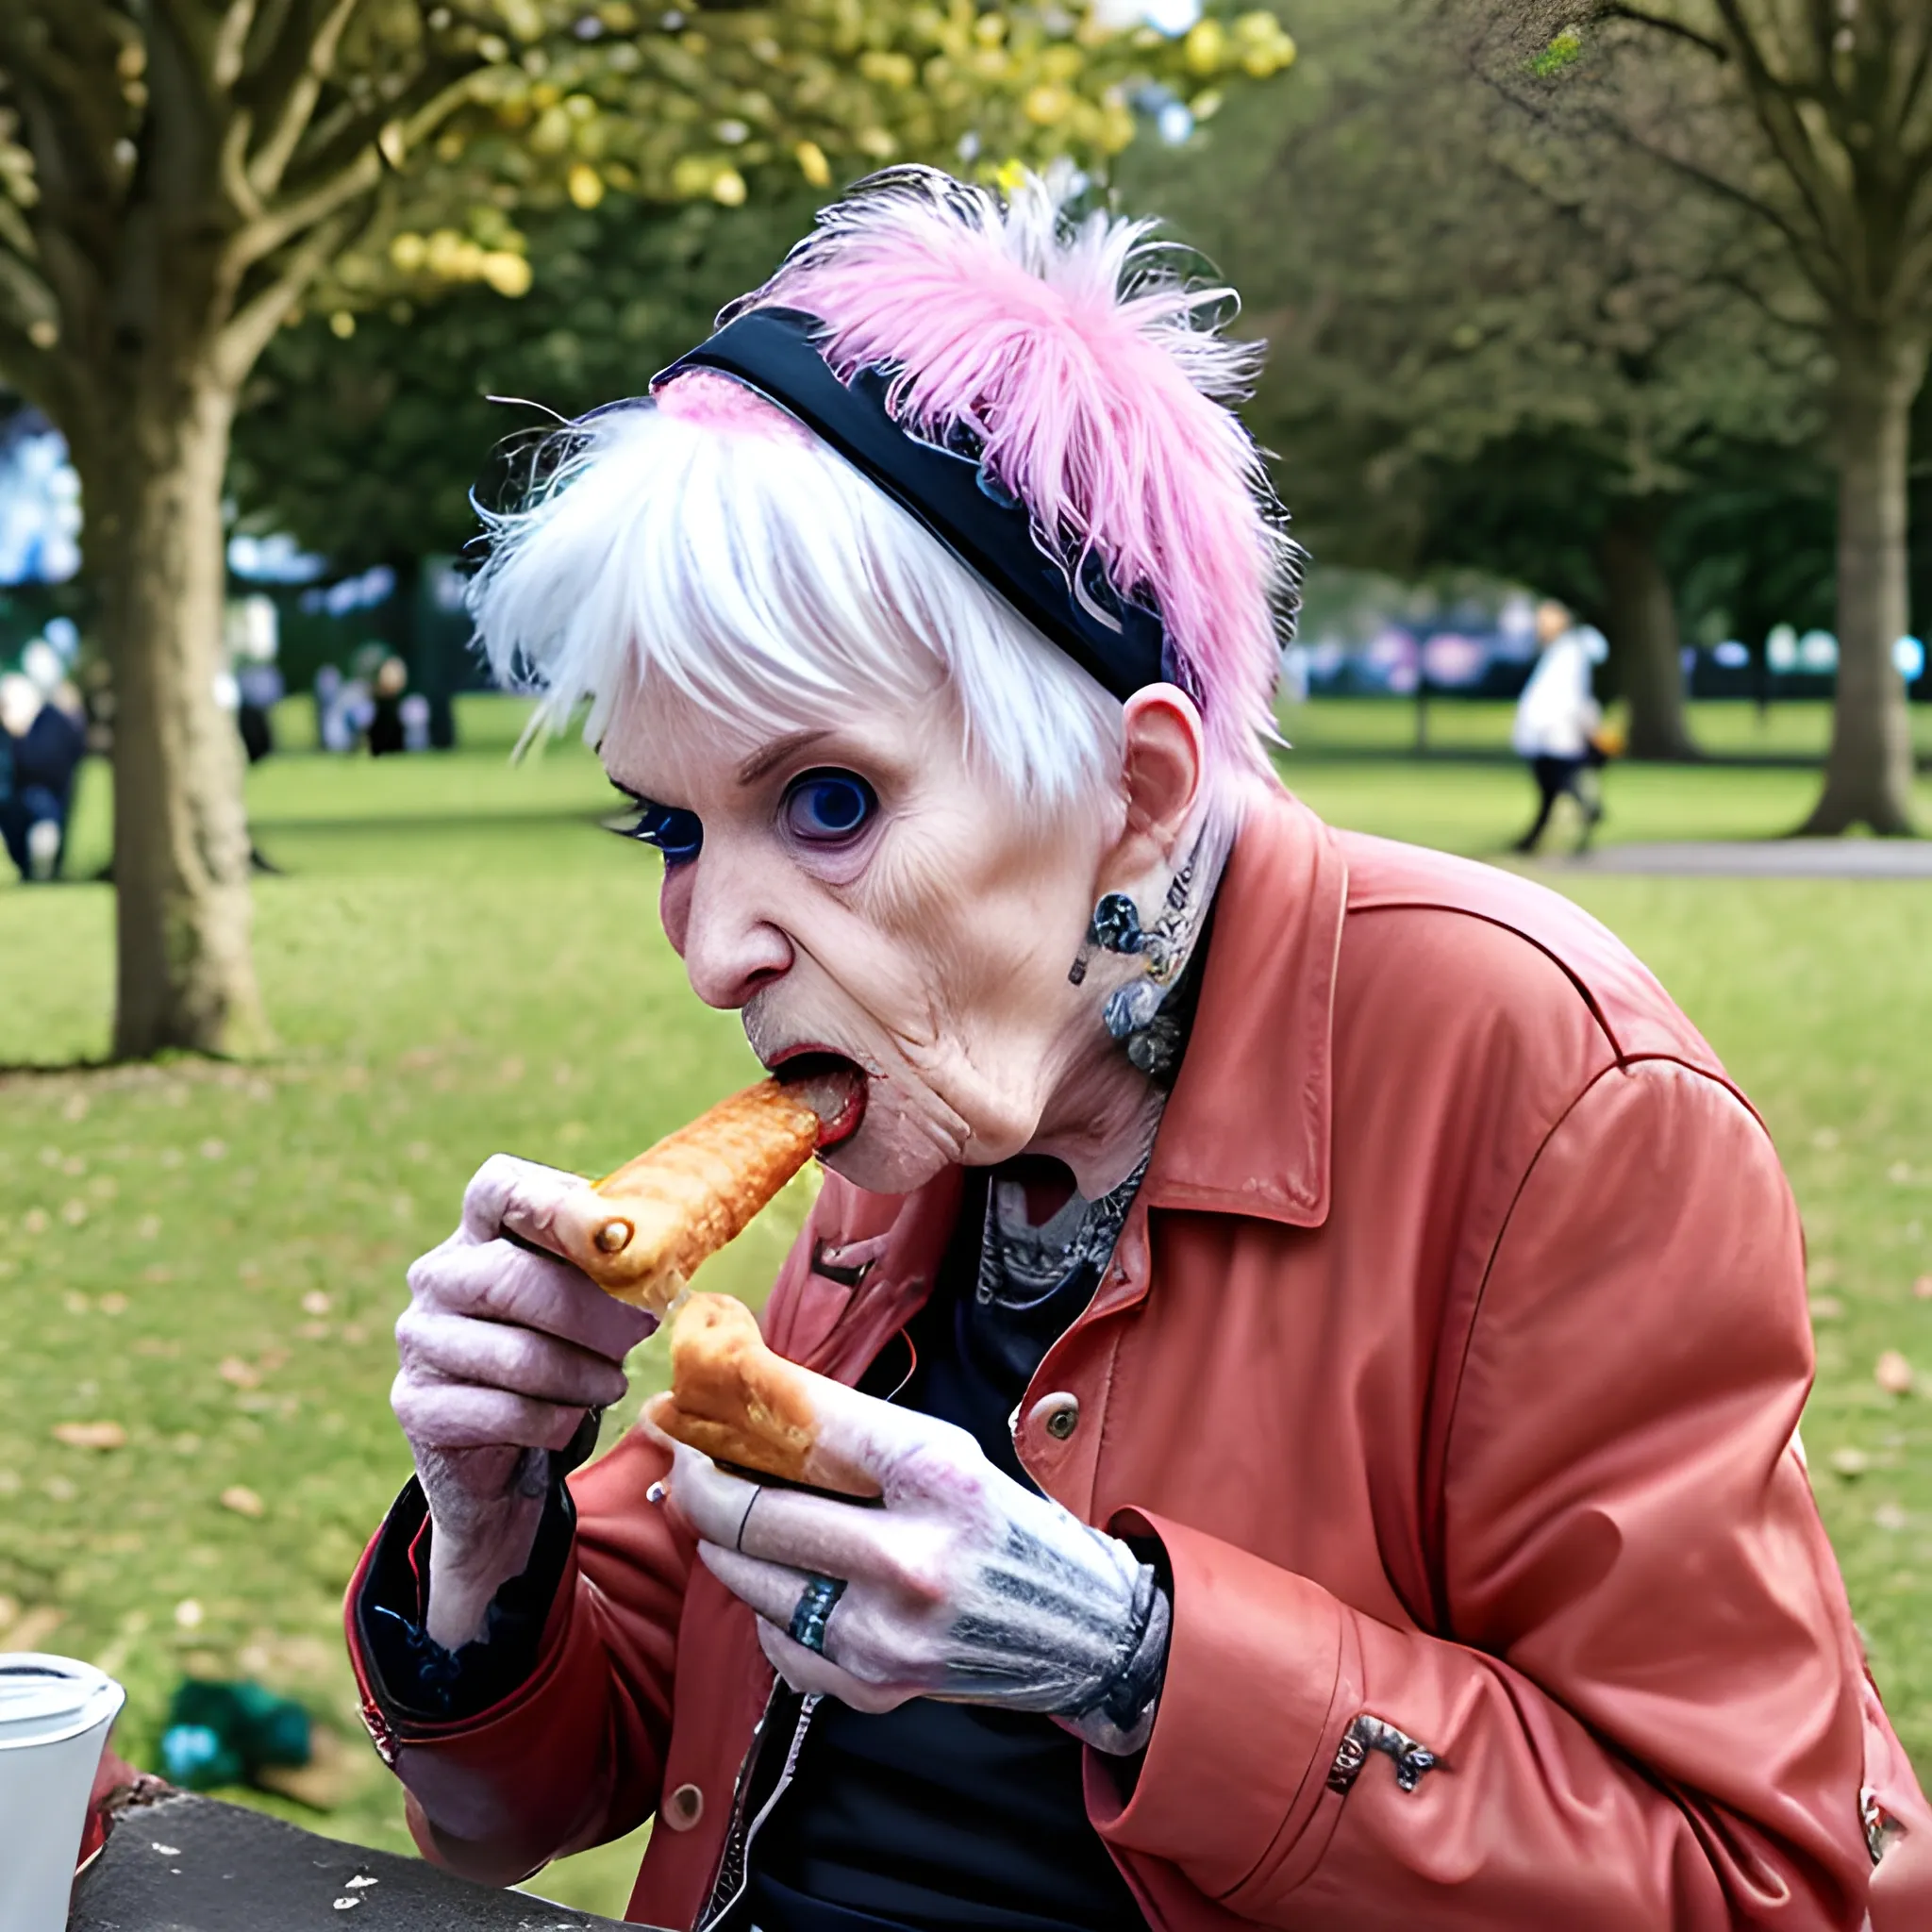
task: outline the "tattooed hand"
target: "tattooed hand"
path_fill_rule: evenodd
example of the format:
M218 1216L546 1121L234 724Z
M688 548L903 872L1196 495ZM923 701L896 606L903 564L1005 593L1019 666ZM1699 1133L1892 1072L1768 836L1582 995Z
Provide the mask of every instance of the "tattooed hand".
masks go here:
M1170 1607L1152 1572L1124 1543L1095 1529L997 1471L965 1430L841 1388L823 1387L816 1405L821 1444L866 1469L881 1486L882 1507L753 1484L724 1473L707 1457L677 1444L669 1500L699 1537L701 1560L759 1616L758 1635L768 1658L794 1690L829 1694L860 1710L881 1712L918 1695L1051 1714L1095 1748L1123 1755L1142 1748L1151 1730L1170 1630ZM815 1629L798 1614L816 1577L844 1584ZM822 1652L793 1640L797 1635L821 1636Z

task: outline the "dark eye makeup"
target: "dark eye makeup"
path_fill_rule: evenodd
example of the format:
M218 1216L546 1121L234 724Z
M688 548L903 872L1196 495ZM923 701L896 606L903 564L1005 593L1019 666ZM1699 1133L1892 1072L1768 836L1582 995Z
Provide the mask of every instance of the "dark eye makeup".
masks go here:
M640 809L634 822L619 828L625 836L658 848L668 865L679 865L696 858L702 846L703 829L699 816L688 810L661 805L634 794L628 794Z
M780 821L786 830L804 842L823 846L843 845L856 839L877 813L878 800L871 785L857 774L838 768L819 768L801 774L787 785L779 808Z

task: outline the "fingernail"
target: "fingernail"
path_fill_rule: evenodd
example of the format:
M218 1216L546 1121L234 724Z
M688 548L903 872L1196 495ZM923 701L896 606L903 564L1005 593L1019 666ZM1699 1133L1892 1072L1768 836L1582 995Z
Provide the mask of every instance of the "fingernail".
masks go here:
M661 1480L657 1480L650 1485L646 1492L646 1501L655 1506L660 1506L666 1499L668 1492L665 1483Z

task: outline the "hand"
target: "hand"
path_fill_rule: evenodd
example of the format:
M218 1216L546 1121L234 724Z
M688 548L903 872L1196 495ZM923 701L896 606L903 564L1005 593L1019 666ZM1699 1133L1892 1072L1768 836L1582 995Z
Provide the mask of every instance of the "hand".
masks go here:
M511 1234L541 1250L556 1247L551 1226L558 1201L584 1184L575 1176L499 1154L482 1165L467 1188L459 1228L408 1271L411 1301L395 1326L401 1368L391 1390L392 1406L409 1444L433 1523L426 1625L430 1639L451 1651L483 1634L489 1603L527 1563L550 1484L550 1455L569 1445L587 1411L619 1401L627 1387L622 1361L658 1325L655 1317L609 1298L569 1262L505 1238Z
M758 1634L768 1658L794 1690L829 1694L862 1711L882 1711L918 1695L1052 1714L1096 1748L1123 1754L1141 1748L1150 1733L1170 1626L1169 1603L1133 1550L1003 1474L964 1430L831 1384L813 1385L819 1444L870 1473L883 1492L879 1507L759 1485L727 1474L708 1457L677 1444L669 1499L698 1537L700 1559L759 1616ZM814 1575L845 1581L824 1626L823 1655L793 1641L787 1631Z

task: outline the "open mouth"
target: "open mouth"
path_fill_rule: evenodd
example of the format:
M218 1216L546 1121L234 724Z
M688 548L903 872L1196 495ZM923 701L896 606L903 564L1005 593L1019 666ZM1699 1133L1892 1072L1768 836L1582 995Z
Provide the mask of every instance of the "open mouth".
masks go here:
M849 1058L827 1048L803 1045L784 1050L769 1063L770 1072L787 1087L795 1090L819 1117L822 1124L816 1150L822 1154L854 1136L863 1119L867 1101L867 1081L861 1069Z

